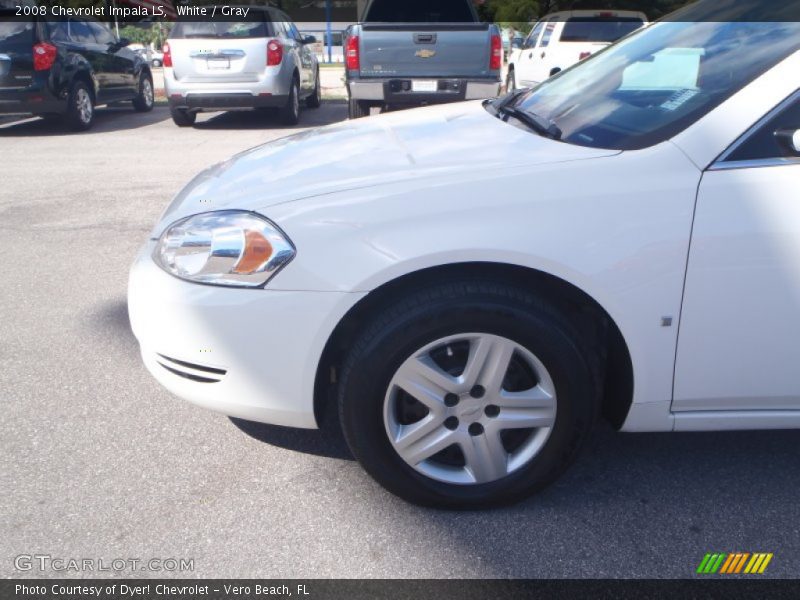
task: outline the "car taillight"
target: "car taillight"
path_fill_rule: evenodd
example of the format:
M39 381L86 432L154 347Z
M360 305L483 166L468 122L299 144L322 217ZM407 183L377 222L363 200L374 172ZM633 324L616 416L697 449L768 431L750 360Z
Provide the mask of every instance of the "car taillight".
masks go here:
M360 38L357 36L352 36L347 39L346 50L346 66L347 70L360 70L360 55L359 46Z
M40 71L49 70L54 64L57 54L57 48L50 44L42 42L33 46L33 62L35 71Z
M591 52L581 52L579 56L579 60L581 60L581 61L591 56Z
M277 66L281 64L283 57L283 45L277 40L270 40L267 45L267 66Z
M492 70L498 70L502 69L503 57L502 39L500 35L493 35L491 39L491 51L490 64L489 68Z
M171 54L171 49L168 43L165 43L162 48L163 57L162 62L163 67L171 67L173 66Z

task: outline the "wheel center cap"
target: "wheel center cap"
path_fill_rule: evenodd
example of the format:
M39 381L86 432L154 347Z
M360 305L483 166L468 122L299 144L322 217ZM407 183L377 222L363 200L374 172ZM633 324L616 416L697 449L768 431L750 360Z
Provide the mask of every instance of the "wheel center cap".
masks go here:
M458 413L460 418L465 419L473 417L482 410L482 403L480 400L469 397L465 398L462 398L458 406Z

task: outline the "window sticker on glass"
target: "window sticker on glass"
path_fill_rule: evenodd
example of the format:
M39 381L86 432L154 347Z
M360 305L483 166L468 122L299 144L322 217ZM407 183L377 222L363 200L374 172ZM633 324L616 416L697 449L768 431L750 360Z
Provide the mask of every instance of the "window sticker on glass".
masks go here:
M676 90L697 89L701 60L704 54L703 49L693 48L671 48L654 53L648 60L643 60L635 63L626 68L623 74L622 90Z
M698 95L699 91L695 89L686 89L675 93L671 98L661 105L661 108L668 111L675 111L685 104L693 98Z

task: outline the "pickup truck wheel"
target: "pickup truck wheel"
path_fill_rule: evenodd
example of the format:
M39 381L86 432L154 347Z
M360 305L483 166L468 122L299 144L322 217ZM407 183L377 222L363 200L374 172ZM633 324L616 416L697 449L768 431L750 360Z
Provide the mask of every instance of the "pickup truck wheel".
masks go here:
M82 81L75 81L72 85L68 97L68 104L65 119L68 126L75 131L84 131L89 129L93 124L95 113L94 100L91 92L87 84Z
M507 76L506 83L506 92L509 93L516 91L517 87L516 86L516 81L514 69L510 69Z
M142 73L139 78L138 94L134 99L132 103L134 108L137 112L147 112L152 111L154 104L154 92L152 79L147 73Z
M349 101L349 118L354 119L363 118L369 116L371 111L371 104L368 102L355 100L351 98Z
M443 508L470 509L505 504L523 499L556 480L574 460L597 419L600 387L588 352L569 320L533 293L491 280L456 280L429 285L398 298L367 322L342 368L339 395L340 420L347 443L365 470L386 489L412 503Z
M319 108L322 102L321 85L320 73L318 68L316 75L315 83L315 87L311 95L307 98L305 102L307 107L313 109Z
M194 125L197 117L197 113L182 109L170 108L170 112L174 123L179 127L189 127Z
M280 119L283 124L289 126L298 125L300 118L300 96L299 81L295 78L290 89L289 97L285 106L280 109Z

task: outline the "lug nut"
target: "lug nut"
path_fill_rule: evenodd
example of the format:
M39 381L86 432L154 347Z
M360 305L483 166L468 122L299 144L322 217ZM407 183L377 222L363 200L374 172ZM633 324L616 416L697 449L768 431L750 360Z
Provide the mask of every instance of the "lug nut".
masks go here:
M444 422L444 426L448 429L452 431L456 430L459 426L459 422L457 418L455 417L448 417Z
M482 398L485 394L485 388L479 385L476 385L471 389L470 394L473 398Z
M447 393L444 398L444 402L447 407L455 407L459 402L459 396L452 393Z
M498 406L494 405L488 405L485 409L485 413L487 417L494 418L498 416L500 412L500 408Z
M484 433L484 427L479 423L472 423L468 429L470 435L474 436L478 436Z

